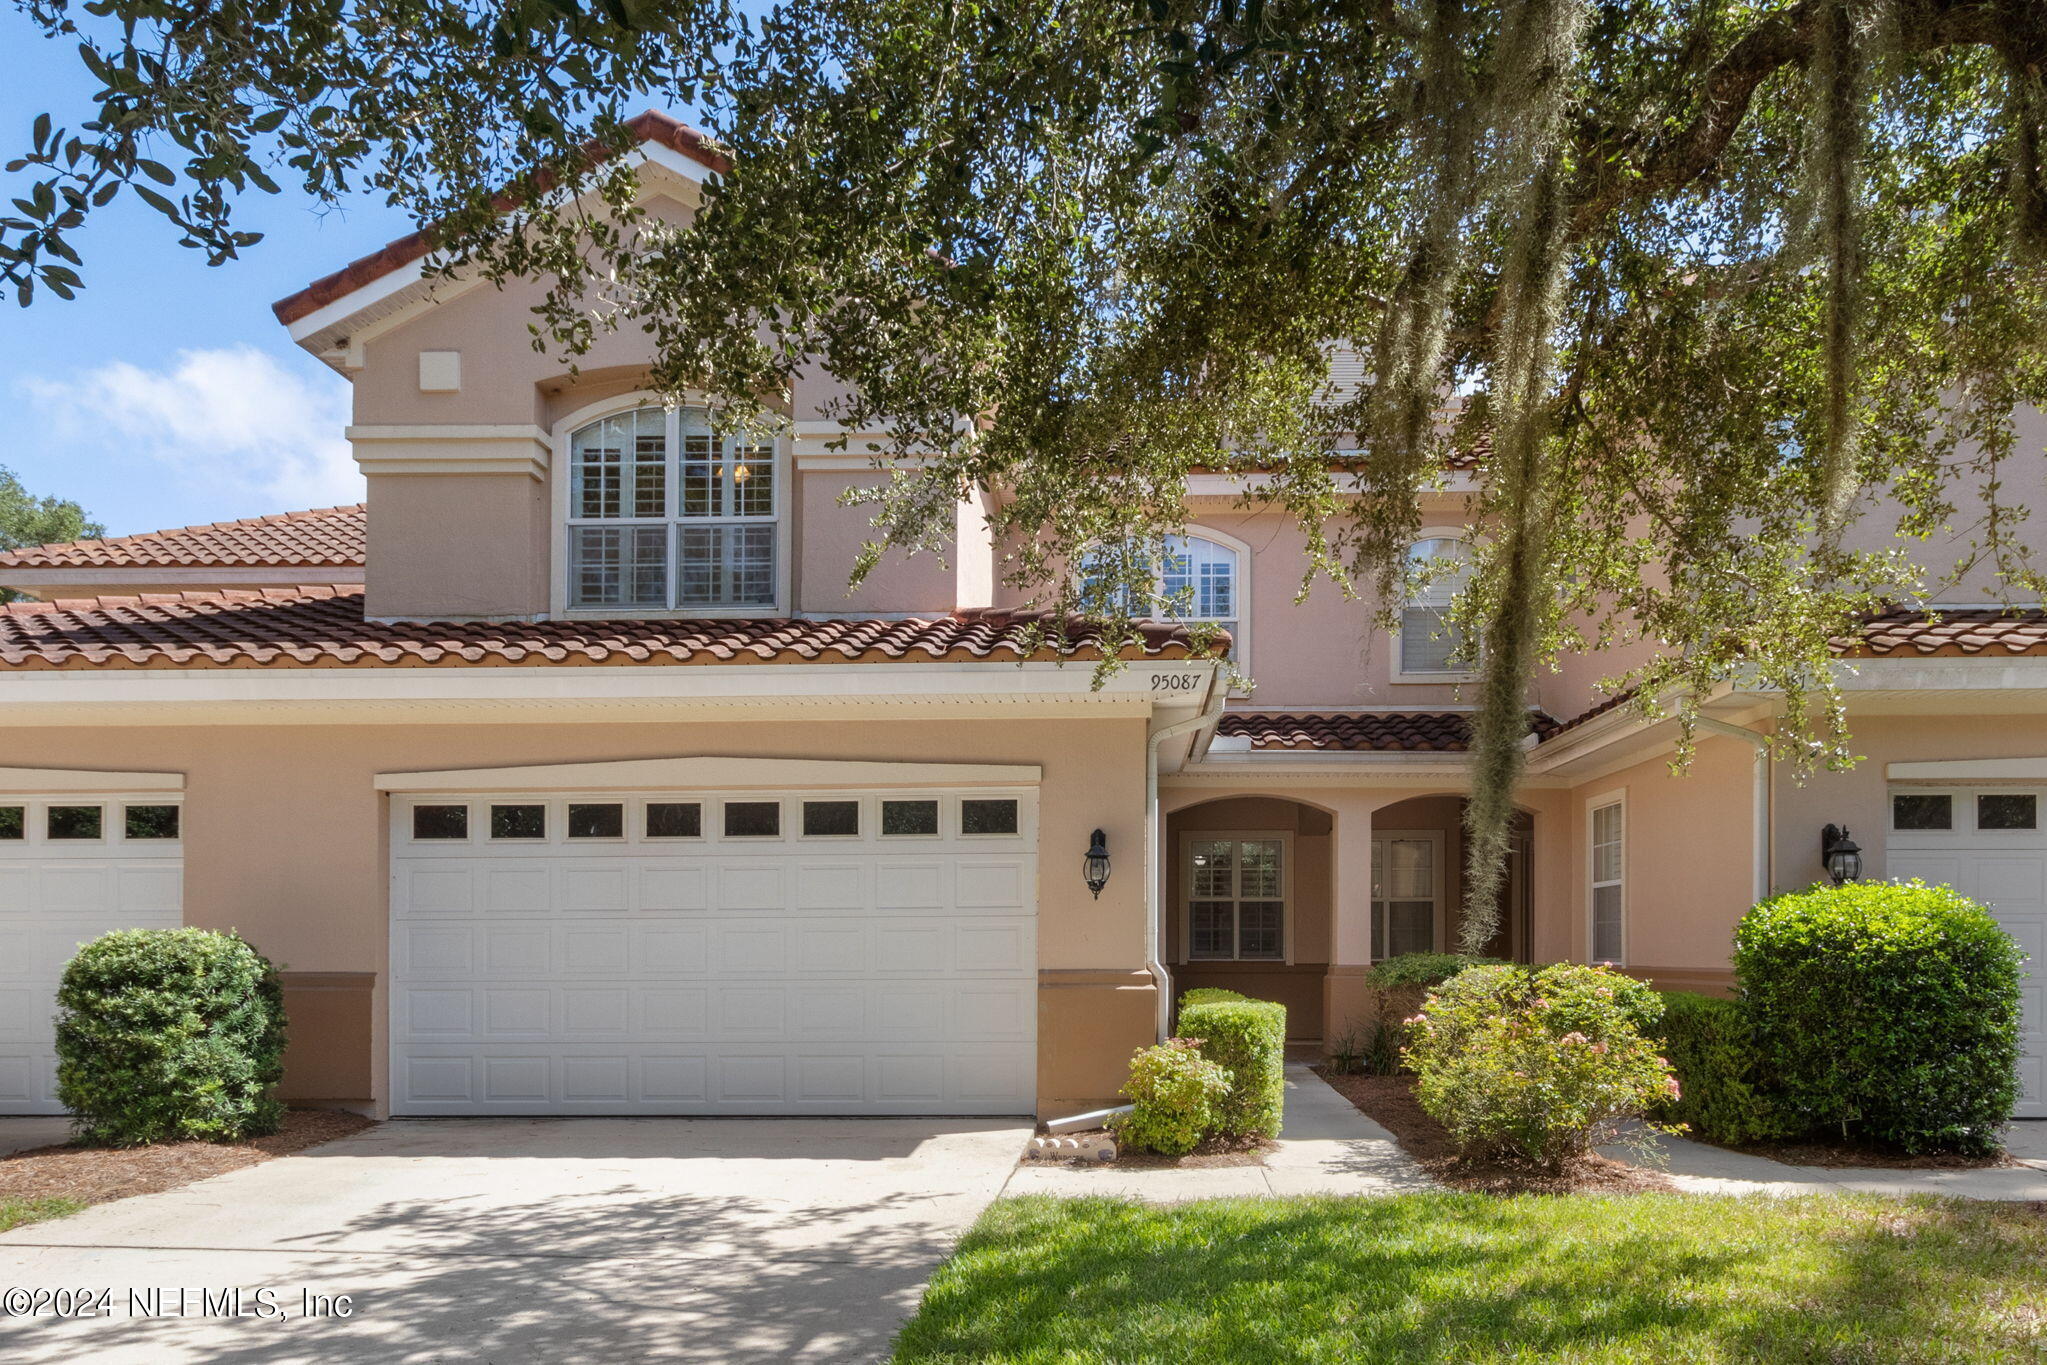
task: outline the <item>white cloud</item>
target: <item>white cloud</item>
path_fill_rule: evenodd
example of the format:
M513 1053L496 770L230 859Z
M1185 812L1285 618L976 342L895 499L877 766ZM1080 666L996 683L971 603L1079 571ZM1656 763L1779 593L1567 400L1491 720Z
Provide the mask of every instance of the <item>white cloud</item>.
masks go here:
M260 495L269 511L361 501L364 486L343 433L350 416L346 382L298 375L253 345L224 348L182 350L171 365L156 370L117 360L64 380L24 376L20 386L50 424L71 439L104 446L117 440L173 466L181 476L233 492Z

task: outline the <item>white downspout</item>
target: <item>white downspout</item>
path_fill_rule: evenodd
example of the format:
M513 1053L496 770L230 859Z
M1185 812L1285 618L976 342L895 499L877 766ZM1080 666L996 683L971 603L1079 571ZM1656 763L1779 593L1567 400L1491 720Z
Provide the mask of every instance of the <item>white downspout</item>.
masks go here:
M1153 731L1147 740L1145 853L1146 967L1153 975L1158 991L1155 1035L1160 1042L1170 1035L1172 998L1169 973L1161 961L1162 879L1159 852L1163 842L1158 797L1159 757L1162 742L1217 722L1228 700L1228 687L1219 685L1220 669L1211 674L1207 703L1199 714Z
M1759 902L1770 895L1773 885L1773 874L1769 739L1756 731L1711 717L1699 716L1697 722L1699 726L1713 733L1741 740L1751 745L1754 751L1752 792L1753 850L1752 902Z

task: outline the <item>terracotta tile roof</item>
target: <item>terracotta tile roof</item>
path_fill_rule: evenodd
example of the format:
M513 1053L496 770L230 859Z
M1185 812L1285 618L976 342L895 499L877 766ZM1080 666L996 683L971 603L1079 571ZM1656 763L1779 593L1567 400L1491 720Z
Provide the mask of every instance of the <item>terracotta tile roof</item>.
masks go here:
M1079 623L1062 631L1040 613L979 612L908 620L814 620L766 619L385 623L364 620L360 589L309 587L6 604L0 607L0 669L242 668L733 664L737 663L948 662L1092 657L1093 632ZM1199 657L1185 629L1173 625L1146 625L1134 657L1173 659ZM1032 640L1034 626L1050 631L1052 644Z
M1300 749L1366 751L1423 751L1462 752L1468 748L1470 712L1268 712L1226 711L1220 722L1217 735L1249 738L1254 749ZM1531 712L1531 730L1546 736L1557 723L1540 710Z
M1871 617L1863 625L1857 639L1836 641L1835 648L1841 654L1886 657L1913 656L1930 657L2047 655L2047 610L1982 608L1935 611L1897 609Z
M423 229L399 238L271 305L280 323L289 325L380 278L423 258L432 249L428 231ZM702 133L659 111L648 110L625 122L640 143L654 142L697 161L720 174L730 169L729 159ZM598 142L585 143L584 153L595 161L606 160L611 153ZM498 202L501 208L513 207L513 199L500 195Z
M357 504L286 513L243 520L154 531L125 537L26 547L0 554L0 569L23 567L99 568L140 567L362 567L365 554L365 508Z

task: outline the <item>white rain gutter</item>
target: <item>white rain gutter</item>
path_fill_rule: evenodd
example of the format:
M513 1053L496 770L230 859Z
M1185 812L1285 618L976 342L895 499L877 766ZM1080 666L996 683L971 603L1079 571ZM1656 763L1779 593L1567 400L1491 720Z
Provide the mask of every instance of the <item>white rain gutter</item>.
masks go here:
M1156 1038L1163 1042L1170 1033L1172 996L1168 971L1159 959L1162 920L1161 895L1162 880L1159 853L1163 841L1159 815L1158 789L1160 748L1164 741L1218 722L1228 700L1229 688L1220 684L1220 669L1210 674L1207 704L1199 714L1151 732L1147 745L1145 847L1146 965L1157 985Z
M1752 900L1757 903L1770 895L1773 883L1773 835L1771 817L1770 764L1769 739L1756 731L1708 716L1701 716L1696 720L1699 726L1711 732L1746 742L1753 747L1752 812L1752 839L1753 849Z

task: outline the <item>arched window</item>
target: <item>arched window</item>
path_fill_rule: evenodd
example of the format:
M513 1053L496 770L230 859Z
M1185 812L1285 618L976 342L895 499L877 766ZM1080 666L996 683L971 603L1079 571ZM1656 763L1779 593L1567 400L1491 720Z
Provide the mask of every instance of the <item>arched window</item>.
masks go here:
M1461 675L1467 671L1467 661L1451 662L1460 655L1463 639L1448 617L1449 609L1470 578L1469 549L1463 540L1452 536L1434 536L1419 540L1410 548L1410 561L1431 570L1426 584L1410 592L1402 609L1398 664L1402 675Z
M591 422L570 438L567 545L569 606L574 609L697 610L772 609L776 603L779 499L772 447L716 435L702 409L644 407Z
M1242 638L1241 557L1238 550L1198 531L1166 537L1150 602L1126 602L1126 607L1133 615L1214 624L1230 632L1237 644L1240 663ZM1090 578L1098 574L1097 560L1090 563Z

